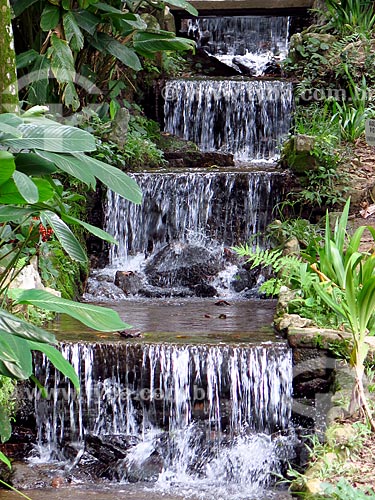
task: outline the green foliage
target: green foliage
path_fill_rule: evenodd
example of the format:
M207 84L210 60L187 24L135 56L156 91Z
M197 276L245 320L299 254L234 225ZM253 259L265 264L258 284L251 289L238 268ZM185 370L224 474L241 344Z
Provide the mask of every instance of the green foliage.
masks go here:
M56 102L56 95L64 105L74 111L81 106L82 91L78 91L79 86L90 95L93 76L97 85L102 88L104 83L112 80L112 73L115 67L120 65L131 72L139 72L142 68L141 58L154 60L158 52L183 51L194 51L195 44L192 40L177 37L174 33L161 29L157 19L149 12L162 16L166 4L172 4L186 10L196 16L198 11L186 1L176 0L169 2L137 2L113 0L109 3L79 1L77 5L70 2L49 3L45 0L40 2L16 0L13 5L16 16L21 16L16 25L28 24L21 36L32 31L33 35L26 44L25 51L18 55L18 69L26 71L36 77L27 87L26 98L29 104L42 104L48 102ZM49 75L50 70L55 77L57 85L50 81ZM77 81L77 73L80 73L80 82ZM88 72L89 67L94 70ZM144 13L149 13L145 18Z
M302 189L295 193L290 193L287 198L291 205L296 204L302 206L320 207L325 206L334 206L345 202L345 197L347 180L345 175L339 168L344 156L344 151L339 147L340 133L340 123L338 118L334 120L333 117L331 101L327 101L323 108L317 103L298 108L295 115L294 135L306 135L312 137L314 143L311 151L303 155L294 151L287 142L284 147L282 154L282 160L284 164L298 171L302 170L303 174L300 178Z
M15 409L16 407L14 395L15 385L15 381L7 377L0 375L0 439L2 443L3 443L9 439L11 434L11 426L10 422L14 415Z
M324 489L324 499L341 500L343 499L348 500L375 500L375 490L369 487L364 489L355 488L348 483L345 479L340 479L336 485L326 485Z
M90 187L95 187L96 178L102 181L106 186L139 203L141 196L139 188L126 174L120 170L83 154L95 150L95 138L87 132L70 126L58 124L45 118L42 113L43 107L31 110L20 117L9 113L0 115L0 146L10 149L0 156L0 231L0 296L2 303L0 310L0 375L11 380L25 380L33 377L32 351L41 351L79 390L79 379L73 367L56 347L57 343L54 335L12 314L7 310L21 305L37 307L43 310L68 314L90 327L100 331L110 331L128 328L116 312L105 308L70 301L37 289L25 290L9 289L10 285L26 265L43 249L45 259L40 259L41 266L47 269L48 239L54 237L54 247L58 242L70 257L81 263L87 263L87 256L68 224L78 225L105 240L114 242L113 238L102 230L76 218L70 212L71 204L78 199L72 192L65 191L60 181L54 175L62 172L69 175ZM0 411L0 435L3 440L8 439L10 434L9 414ZM9 466L9 461L1 453L0 459ZM54 269L52 265L47 271L53 275Z
M372 0L324 0L328 11L320 11L326 17L327 21L326 29L333 29L342 34L353 33L353 32L362 34L369 37L370 35L375 23L375 14Z
M97 150L94 154L97 159L116 165L121 168L125 163L129 168L148 167L157 167L162 166L166 163L163 153L157 146L155 142L160 139L160 128L158 123L145 117L139 107L128 103L131 113L129 118L128 131L124 140L124 145L122 149L110 139L110 134L113 126L113 122L107 118L104 113L97 113L90 110L83 110L83 113L75 118L77 126L93 134L97 139Z
M349 83L348 87L350 95L350 102L344 101L340 103L335 100L332 101L333 113L331 123L339 126L342 140L354 142L365 132L365 122L368 118L372 118L375 113L374 107L368 103L368 88L365 76L362 77L361 85L357 86L353 79L347 66L346 67L346 73L348 77Z

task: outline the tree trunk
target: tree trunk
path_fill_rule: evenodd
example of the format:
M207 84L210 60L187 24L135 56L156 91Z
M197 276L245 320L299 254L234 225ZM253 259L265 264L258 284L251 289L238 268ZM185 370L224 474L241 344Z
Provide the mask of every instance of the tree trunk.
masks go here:
M11 22L11 12L9 0L0 0L0 113L7 112L19 112L19 103L17 81L16 67L14 45L13 32Z

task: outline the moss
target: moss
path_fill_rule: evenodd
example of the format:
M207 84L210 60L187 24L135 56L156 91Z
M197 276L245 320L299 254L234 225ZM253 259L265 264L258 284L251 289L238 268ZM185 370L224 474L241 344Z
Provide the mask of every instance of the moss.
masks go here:
M63 298L70 299L75 299L83 294L84 284L88 275L88 265L84 265L71 260L61 249L56 249L52 256L52 261L53 265L58 272L54 286L58 290L61 292Z

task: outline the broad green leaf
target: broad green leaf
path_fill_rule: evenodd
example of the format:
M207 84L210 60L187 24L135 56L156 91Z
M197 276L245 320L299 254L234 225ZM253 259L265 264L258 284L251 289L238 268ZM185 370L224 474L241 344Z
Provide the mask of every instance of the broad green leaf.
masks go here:
M117 312L107 308L84 303L75 302L55 296L43 290L31 289L33 290L17 290L17 302L21 304L28 304L40 307L46 310L53 311L57 313L65 313L81 322L87 326L98 331L107 332L126 329L132 327L122 321Z
M40 54L36 51L33 48L29 50L21 53L16 56L16 63L17 69L22 69L26 67L28 67L32 64L39 58Z
M69 11L64 14L63 19L63 24L66 38L70 45L73 51L79 52L83 48L84 44L84 37L80 28L72 11Z
M25 380L29 378L32 373L32 361L31 350L30 352L28 341L23 338L11 335L5 331L0 330L0 350L7 350L14 357L16 361L6 361L0 358L0 374L21 380Z
M13 174L15 170L15 160L14 155L6 151L1 151L0 149L0 185L1 185L9 179L10 179Z
M45 124L56 125L57 121L47 118L45 114L49 112L49 105L34 105L34 106L25 111L22 115L22 120L23 118L24 123Z
M38 1L39 0L15 0L12 4L13 9L15 16L16 17L20 16L21 13L29 7Z
M96 32L96 26L100 23L100 19L93 14L85 10L78 10L73 12L76 21L79 27L86 31L93 36Z
M60 20L60 8L54 5L47 3L44 8L41 17L40 26L43 31L49 31L55 29L58 24Z
M87 231L105 241L112 244L117 244L117 241L113 237L113 236L108 233L97 227L75 218L65 214L60 215L64 221L70 224L76 225L80 225L86 229Z
M4 114L0 114L0 131L1 129L1 124L6 124L12 127L16 128L23 123L23 121L18 115L11 113L2 113Z
M27 203L19 191L13 179L11 178L0 186L0 204L8 204L23 205Z
M51 62L51 69L56 78L59 83L65 83L69 82L74 81L75 75L75 68L73 55L71 49L66 41L59 38L54 34L51 37L51 45L49 49L47 54Z
M47 102L48 94L50 70L50 63L48 59L46 53L42 55L38 55L33 66L31 70L31 74L26 79L22 86L23 88L27 87L27 97L28 101L32 104L39 104Z
M125 66L127 66L136 71L139 71L143 68L138 57L134 50L122 44L118 41L105 33L97 33L97 40L93 39L91 43L96 49L100 51L104 51L120 60Z
M5 204L12 204L16 205L25 204L27 201L20 192L14 180L10 179L2 185L0 187L0 203ZM51 185L47 180L35 178L36 179L31 179L36 186L38 191L38 202L44 202L49 200L54 196L54 191Z
M23 133L23 138L9 138L3 141L4 145L17 149L38 149L46 151L59 152L82 152L93 151L96 149L95 140L93 136L87 132L73 127L57 124L59 123L52 124L34 121L33 123L26 123L19 126L19 130Z
M33 176L50 175L56 172L57 168L52 162L45 160L36 154L34 153L20 153L15 156L16 167L18 171L22 172L27 175Z
M43 343L58 344L54 335L40 328L17 317L8 312L0 307L0 329L8 333L18 337ZM10 289L8 292L10 293Z
M78 159L73 156L69 155L64 155L41 151L36 152L40 157L53 163L61 170L67 173L72 176L77 178L89 186L95 189L96 182L95 177L87 167L85 163L82 159ZM87 156L82 155L83 159Z
M87 256L85 252L77 239L68 226L62 221L58 215L50 211L46 210L46 211L41 212L40 217L42 222L45 226L49 225L53 230L56 237L60 242L63 248L72 259L83 263L87 263Z
M107 4L100 2L96 2L92 4L92 7L100 10L105 12L112 13L123 14L123 11L120 10L108 4Z
M47 344L40 343L34 342L29 342L30 349L39 351L43 352L52 363L56 369L57 369L65 376L69 378L78 391L80 388L80 382L78 376L73 367L63 356L60 351L53 347Z
M65 88L62 95L62 99L66 107L71 107L73 111L76 111L80 106L80 102L75 86L76 85L72 82L68 82L65 84Z
M142 200L142 193L138 185L133 179L116 167L106 164L96 159L80 154L75 154L76 158L81 160L83 164L87 166L93 175L94 175L108 187L121 196L137 204L140 204Z
M14 222L24 218L32 215L38 211L34 208L29 208L9 206L0 206L0 223L9 222Z
M15 137L19 137L23 136L17 127L22 124L22 120L18 116L11 113L0 114L0 143L3 142L7 135L10 135Z
M186 0L166 0L166 4L181 8L185 10L194 16L198 16L198 11Z
M50 60L52 71L63 90L62 99L66 106L72 108L74 112L80 106L78 95L74 85L76 75L75 70L75 66L73 54L68 42L59 38L54 33L51 37L51 45L47 53Z
M10 136L17 137L22 137L22 135L20 131L16 128L9 125L5 123L0 123L0 143L5 139Z
M39 194L37 186L34 183L29 176L23 173L16 170L13 174L13 179L18 190L21 195L28 203L32 204L38 202L39 198Z
M3 452L0 452L0 461L1 461L6 465L7 465L10 470L11 468L11 463L10 461Z
M135 50L145 53L153 53L161 51L179 51L194 50L195 46L195 42L194 41L178 37L171 37L169 32L158 33L156 32L138 32L134 35L133 42Z

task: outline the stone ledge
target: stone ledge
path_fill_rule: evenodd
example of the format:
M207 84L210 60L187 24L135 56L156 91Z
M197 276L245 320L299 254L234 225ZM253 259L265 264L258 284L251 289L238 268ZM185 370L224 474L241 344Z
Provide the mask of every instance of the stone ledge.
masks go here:
M351 333L340 332L333 329L324 329L316 327L288 327L287 338L291 347L316 348L328 349L330 343L337 341L348 340L349 342L352 338Z

